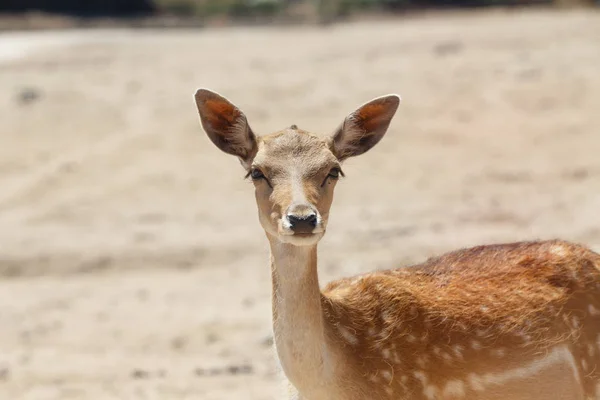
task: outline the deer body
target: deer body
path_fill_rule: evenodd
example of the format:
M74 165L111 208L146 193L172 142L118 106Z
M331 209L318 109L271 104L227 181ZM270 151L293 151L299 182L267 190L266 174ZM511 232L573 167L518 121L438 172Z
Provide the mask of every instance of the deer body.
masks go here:
M448 254L413 267L377 272L333 282L319 293L315 264L300 258L288 276L275 272L273 305L276 343L285 373L308 399L500 399L597 399L600 395L600 256L580 246L560 241L548 241L476 247ZM305 310L287 315L278 311L286 302L279 293L286 289L301 296L289 298L291 305ZM322 395L313 387L330 391ZM289 288L279 282L289 279ZM302 314L310 308L312 316Z
M458 399L503 400L553 399L570 400L600 399L600 255L582 246L562 241L527 242L476 247L453 252L412 267L376 272L336 281L320 290L317 271L317 243L325 232L335 184L341 174L341 163L348 157L361 154L375 145L386 131L399 103L398 96L386 96L365 104L347 118L333 136L323 139L293 127L258 139L251 130L243 113L224 98L208 90L198 90L196 99L203 126L211 140L224 151L237 156L254 182L260 220L270 244L273 293L273 324L276 349L284 373L294 388L293 399L311 400Z

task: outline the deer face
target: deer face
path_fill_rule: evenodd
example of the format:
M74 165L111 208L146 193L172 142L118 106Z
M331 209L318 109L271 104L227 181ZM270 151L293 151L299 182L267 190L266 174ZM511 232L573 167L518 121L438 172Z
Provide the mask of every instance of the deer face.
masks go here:
M378 98L364 105L348 116L333 135L322 138L299 129L295 126L270 135L255 137L244 114L225 98L211 91L199 89L195 97L202 124L211 141L224 152L237 156L254 184L260 222L266 233L284 243L300 246L316 244L325 233L335 185L342 173L341 164L346 158L364 153L375 145L384 135L399 104L400 98L394 95Z
M259 211L259 218L264 229L269 233L284 242L298 245L316 243L323 235L325 231L335 185L342 173L340 162L331 151L326 141L294 127L259 139L257 153L250 166L249 175L255 186L255 193Z

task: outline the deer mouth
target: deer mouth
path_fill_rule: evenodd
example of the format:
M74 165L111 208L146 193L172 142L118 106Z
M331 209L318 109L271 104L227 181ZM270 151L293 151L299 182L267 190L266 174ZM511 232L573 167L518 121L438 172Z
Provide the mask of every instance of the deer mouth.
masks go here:
M289 238L295 237L296 238L308 238L316 236L321 234L321 232L315 232L317 233L311 232L300 232L302 233L296 232L280 232L280 235Z
M316 227L310 232L306 231L302 232L294 231L290 229L282 229L278 232L281 236L290 237L307 238L322 235L324 234L324 229L321 227Z
M280 240L285 243L291 244L297 246L306 246L313 245L317 244L319 240L323 237L324 233L323 230L319 232L309 233L280 233Z

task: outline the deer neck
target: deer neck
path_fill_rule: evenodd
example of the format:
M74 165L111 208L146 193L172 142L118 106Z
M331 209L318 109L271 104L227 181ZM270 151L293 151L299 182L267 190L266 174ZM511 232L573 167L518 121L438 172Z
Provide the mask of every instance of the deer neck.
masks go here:
M273 291L272 299L273 313L274 338L278 356L285 374L295 387L305 393L301 388L308 388L312 391L327 384L330 368L330 351L326 338L322 305L322 296L319 286L317 270L317 246L295 246L283 243L268 235L271 249L271 264Z

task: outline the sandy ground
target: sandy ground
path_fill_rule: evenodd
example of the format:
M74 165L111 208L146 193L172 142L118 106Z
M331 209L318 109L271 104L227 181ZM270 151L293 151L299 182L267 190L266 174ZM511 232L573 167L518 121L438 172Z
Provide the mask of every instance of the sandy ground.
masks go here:
M328 233L320 248L320 270L323 283L348 274L409 264L446 250L488 242L561 237L600 248L600 13L587 11L506 13L489 11L347 24L329 28L249 28L178 31L134 31L124 30L0 35L0 338L0 399L247 399L283 399L270 342L270 289L266 244L256 216L251 184L244 181L238 161L217 151L201 131L192 98L196 87L205 86L224 93L245 111L255 131L265 133L293 124L323 134L333 130L346 114L370 98L390 92L400 92L404 102L387 136L374 151L346 163L347 178L338 185Z

